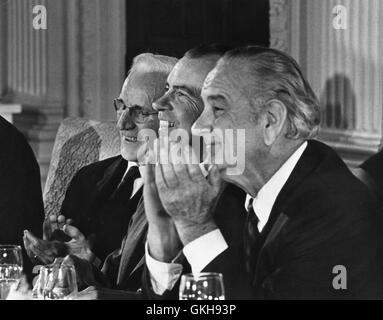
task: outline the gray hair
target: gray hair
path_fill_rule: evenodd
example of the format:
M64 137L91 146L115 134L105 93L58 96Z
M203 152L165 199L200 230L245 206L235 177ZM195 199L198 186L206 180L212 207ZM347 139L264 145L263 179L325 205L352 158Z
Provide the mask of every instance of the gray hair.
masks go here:
M176 58L162 55L158 55L150 53L143 53L136 56L133 60L132 66L129 71L129 75L138 72L145 72L162 73L168 75L172 70L174 66L178 61Z
M309 139L315 137L318 133L320 121L320 110L318 100L309 84L303 76L298 64L292 57L280 51L273 49L256 46L247 46L249 47L238 48L228 52L222 59L220 63L235 59L243 60L254 81L252 85L252 96L256 97L257 105L265 104L270 99L277 99L284 103L287 109L288 129L286 137L292 139Z

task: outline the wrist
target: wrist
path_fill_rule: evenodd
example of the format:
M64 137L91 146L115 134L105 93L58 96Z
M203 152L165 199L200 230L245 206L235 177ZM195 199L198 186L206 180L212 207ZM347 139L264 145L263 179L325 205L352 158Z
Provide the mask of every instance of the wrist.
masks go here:
M178 236L174 225L172 225L166 229L156 226L152 226L149 224L147 240L148 244L148 248L150 256L156 260L167 263L170 263L177 255L182 248L182 244Z
M197 239L214 230L219 229L213 220L207 220L207 221L200 223L188 222L184 221L180 221L174 222L181 241L184 246Z

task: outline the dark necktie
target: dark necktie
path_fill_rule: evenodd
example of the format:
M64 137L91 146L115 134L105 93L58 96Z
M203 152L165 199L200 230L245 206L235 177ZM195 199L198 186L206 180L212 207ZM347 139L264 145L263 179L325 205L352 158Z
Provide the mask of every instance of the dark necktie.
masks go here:
M257 251L258 245L260 242L260 233L257 226L259 221L257 216L254 211L253 204L253 199L251 199L247 209L248 212L247 217L245 224L244 237L244 243L245 261L246 269L250 274L254 274L255 270L258 252Z
M138 166L132 166L124 176L114 192L113 193L111 197L113 198L122 197L126 197L126 200L129 200L131 197L135 180L140 177L140 174Z

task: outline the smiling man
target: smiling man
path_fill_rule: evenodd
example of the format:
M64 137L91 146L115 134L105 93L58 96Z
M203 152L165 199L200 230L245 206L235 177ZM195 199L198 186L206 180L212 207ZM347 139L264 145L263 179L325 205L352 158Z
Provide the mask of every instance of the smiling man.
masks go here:
M291 57L277 50L259 47L244 47L226 53L206 79L202 92L205 109L194 125L194 132L203 135L230 129L246 129L245 147L246 155L244 173L236 175L228 174L229 165L225 163L214 166L206 180L198 165L170 164L156 164L156 183L162 204L173 222L183 246L183 252L191 266L193 273L206 272L221 272L224 278L226 299L338 299L383 298L382 229L382 213L378 204L365 187L353 176L339 156L329 147L313 139L318 131L320 117L318 102L310 86L303 76L297 64ZM218 193L221 178L242 188L248 195L245 204L248 211L245 226L237 243L231 245L222 233L212 213ZM174 264L163 269L162 278L173 280L180 274ZM225 143L217 138L215 144L220 148L225 148ZM242 214L232 211L232 215Z
M113 251L120 247L122 240L126 234L132 216L136 210L142 195L142 180L136 163L137 159L137 152L144 142L137 139L139 132L146 128L158 132L158 122L157 111L152 108L152 103L164 94L167 77L178 59L165 56L144 53L134 58L132 66L122 88L120 95L114 102L117 119L117 127L120 131L121 141L121 155L92 164L83 168L75 175L68 188L60 213L67 218L72 219L74 224L86 237L92 250L89 254L89 259L97 258L102 261ZM63 252L50 244L46 245L34 238L32 234L27 232L25 238L26 247L44 263L52 262L57 255L63 255L68 248L62 248ZM65 224L65 218L60 224ZM87 252L80 253L86 256ZM75 253L69 249L69 253Z

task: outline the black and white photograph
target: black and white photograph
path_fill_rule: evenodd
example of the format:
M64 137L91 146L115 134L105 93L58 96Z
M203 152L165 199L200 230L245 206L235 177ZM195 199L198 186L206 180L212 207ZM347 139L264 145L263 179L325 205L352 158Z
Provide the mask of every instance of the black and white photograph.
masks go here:
M0 0L0 300L133 300L132 307L146 301L141 316L176 318L205 315L232 316L240 314L240 300L383 300L383 0ZM178 300L206 300L192 305Z

